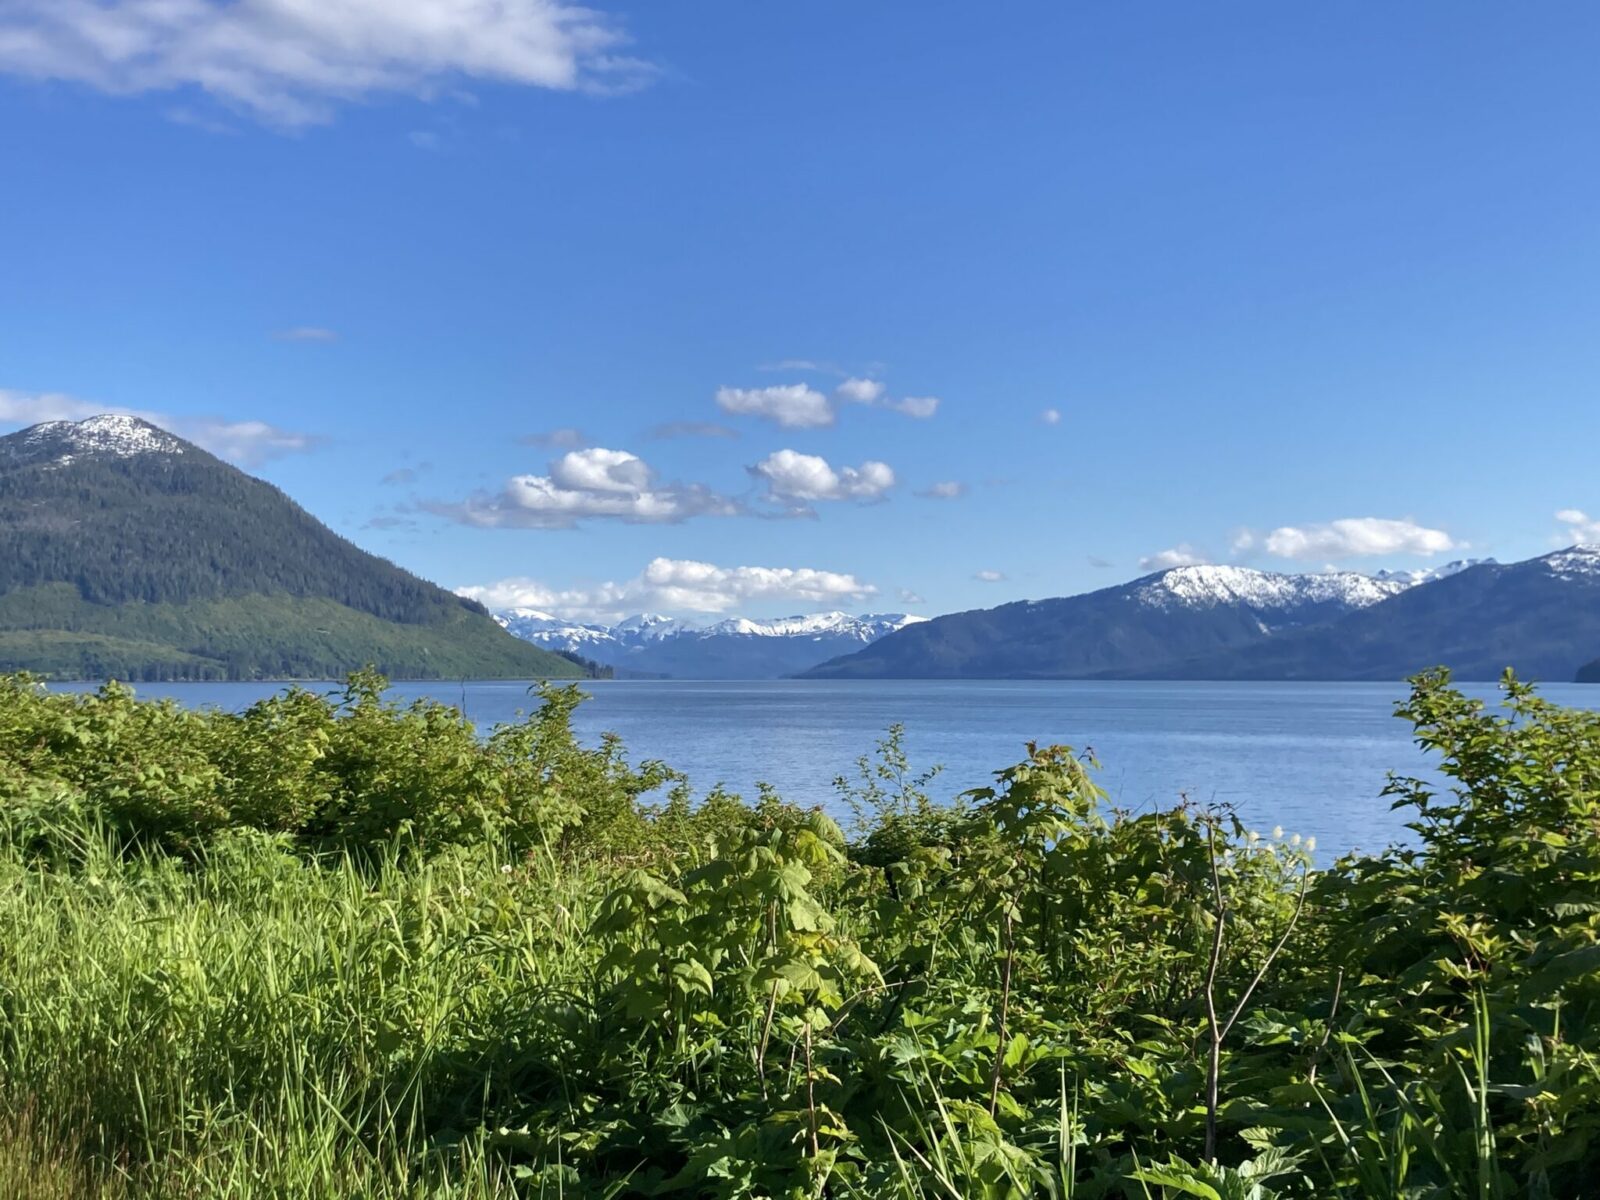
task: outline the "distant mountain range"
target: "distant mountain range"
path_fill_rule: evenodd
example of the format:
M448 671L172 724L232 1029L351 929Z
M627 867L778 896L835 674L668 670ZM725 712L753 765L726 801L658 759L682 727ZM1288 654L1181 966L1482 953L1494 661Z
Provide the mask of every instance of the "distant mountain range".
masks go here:
M953 614L907 628L805 673L810 678L985 678L1399 679L1429 665L1447 665L1462 679L1494 679L1508 664L1529 677L1567 681L1600 650L1600 547L1581 546L1512 565L1473 560L1418 573L1288 575L1227 566L1180 567L1084 595Z
M926 619L904 614L855 615L833 612L759 621L736 617L701 628L663 616L642 613L613 625L573 623L534 609L520 608L498 612L495 619L517 636L549 650L572 653L614 668L619 676L694 679L736 679L779 678L797 674L841 654L848 653Z
M370 663L396 678L581 676L583 670L571 661L511 637L477 603L460 598L340 538L278 490L154 425L128 416L100 416L77 422L50 422L0 438L0 671L27 670L56 677L146 679L338 677Z

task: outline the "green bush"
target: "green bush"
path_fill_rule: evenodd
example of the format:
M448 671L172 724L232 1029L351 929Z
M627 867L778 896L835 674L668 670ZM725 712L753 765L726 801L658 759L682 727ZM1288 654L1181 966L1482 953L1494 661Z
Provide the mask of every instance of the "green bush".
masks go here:
M370 674L330 697L294 689L236 716L140 702L123 689L65 697L12 678L0 695L0 1178L61 1179L90 1194L138 1196L611 1197L1572 1197L1600 1175L1600 716L1552 707L1509 678L1503 715L1466 699L1431 673L1401 707L1451 786L1395 779L1389 791L1412 815L1412 843L1317 870L1304 846L1248 833L1224 810L1115 811L1094 783L1095 764L1059 747L1035 747L988 788L936 805L893 731L842 794L859 812L850 838L822 813L716 791L701 802L662 764L630 765L615 738L583 748L570 727L576 692L548 689L532 718L482 735L448 705L393 706Z

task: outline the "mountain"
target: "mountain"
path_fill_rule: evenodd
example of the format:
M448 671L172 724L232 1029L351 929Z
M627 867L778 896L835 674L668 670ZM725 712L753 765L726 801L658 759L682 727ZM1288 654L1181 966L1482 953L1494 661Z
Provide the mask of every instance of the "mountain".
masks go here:
M511 632L547 649L575 653L615 668L621 675L702 679L778 678L796 674L838 655L854 651L900 629L925 619L904 614L870 614L859 616L837 612L764 620L733 618L700 629L667 617L648 613L630 617L613 626L568 622L534 609L513 609L495 615Z
M1600 684L1600 659L1596 659L1580 668L1576 674L1575 681L1582 683L1593 683Z
M1600 546L1580 545L1527 561L1503 565L1490 562L1409 589L1378 606L1350 614L1320 627L1250 647L1234 655L1202 657L1165 670L1170 677L1261 679L1398 679L1430 665L1448 666L1459 679L1494 680L1509 665L1524 677L1568 682L1600 645Z
M806 674L813 678L1068 678L1158 672L1168 663L1246 647L1290 630L1324 623L1380 603L1406 590L1410 584L1352 573L1297 575L1263 572L1238 566L1182 566L1088 594L953 614L900 630L849 656L820 665Z
M1457 560L1435 567L1406 570L1380 570L1372 574L1372 578L1382 581L1399 582L1409 586L1435 581L1479 565L1499 565L1494 558Z
M1568 680L1600 643L1600 547L1578 547L1521 563L1470 562L1433 572L1372 577L1356 574L1283 575L1235 567L1180 567L1090 594L951 615L889 636L862 651L821 665L807 675L818 678L959 677L1270 679L1400 679L1426 666L1447 665L1462 679L1493 679L1509 664L1529 677Z
M576 664L510 637L478 606L409 573L337 536L277 489L152 424L128 416L100 416L77 422L50 422L0 438L0 670L24 669L61 677L186 678L336 677L370 662L396 678L577 676Z

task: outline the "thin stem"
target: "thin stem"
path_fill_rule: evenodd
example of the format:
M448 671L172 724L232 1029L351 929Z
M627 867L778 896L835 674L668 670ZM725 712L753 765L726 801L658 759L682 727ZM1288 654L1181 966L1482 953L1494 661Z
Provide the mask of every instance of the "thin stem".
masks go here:
M1206 1094L1205 1162L1216 1163L1216 1148L1218 1096L1222 1034L1218 1023L1215 999L1215 986L1223 945L1227 906L1218 870L1214 822L1207 822L1208 854L1216 911L1214 928L1204 992L1210 1042Z
M1006 1052L1009 1000L1015 963L1014 920L1009 906L1005 914L1004 927L1005 958L1003 967L1002 990L997 1033L997 1043L990 1086L989 1113L992 1118L997 1110L998 1094L1002 1078L1004 1056Z

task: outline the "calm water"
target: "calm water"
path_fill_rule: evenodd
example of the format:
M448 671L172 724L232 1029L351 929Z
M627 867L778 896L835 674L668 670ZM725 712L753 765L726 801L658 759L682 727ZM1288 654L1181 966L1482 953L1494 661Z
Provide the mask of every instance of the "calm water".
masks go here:
M1400 819L1380 796L1387 771L1426 772L1428 764L1391 711L1405 689L1389 684L1029 681L751 682L621 681L585 685L594 698L579 709L578 730L590 743L607 729L621 734L633 759L661 758L688 774L698 792L718 782L749 795L757 781L771 782L788 800L833 805L832 779L869 751L890 723L902 722L913 764L945 766L933 790L942 797L988 782L992 772L1023 757L1027 740L1093 748L1103 766L1101 781L1118 804L1134 808L1171 803L1183 791L1196 801L1232 803L1250 825L1266 831L1275 826L1319 839L1319 857L1359 846L1371 849L1404 835ZM481 727L510 719L530 705L524 684L505 682L395 685L397 697L433 696L462 706ZM172 696L187 704L240 708L277 689L269 684L148 684L138 690L144 696ZM1551 684L1543 693L1557 702L1600 708L1600 688ZM1469 685L1469 692L1490 698L1492 685Z

